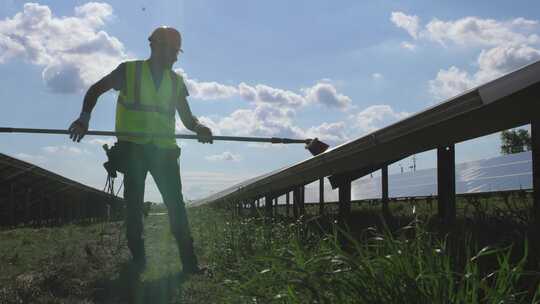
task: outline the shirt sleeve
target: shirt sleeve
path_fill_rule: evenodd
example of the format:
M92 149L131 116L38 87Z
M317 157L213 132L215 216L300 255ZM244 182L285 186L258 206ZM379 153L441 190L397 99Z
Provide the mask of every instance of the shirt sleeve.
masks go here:
M189 92L182 76L179 77L180 81L180 96L183 96L184 98L189 96Z
M189 93L182 77L178 76L180 84L179 92L179 96L177 106L177 110L184 126L190 130L194 131L195 128L199 123L196 117L192 113L189 106L187 99L188 95L189 97Z
M125 78L126 72L125 74L126 65L125 63L121 63L117 68L110 73L104 77L104 80L108 82L112 88L118 91L120 91L124 86L125 82Z

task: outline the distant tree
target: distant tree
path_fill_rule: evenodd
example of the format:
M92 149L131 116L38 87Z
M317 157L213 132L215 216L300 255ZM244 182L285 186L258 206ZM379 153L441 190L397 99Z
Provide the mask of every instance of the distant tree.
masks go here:
M526 148L528 152L531 150L531 138L528 131L524 129L517 130L506 130L501 132L501 154L510 154L524 152Z
M531 151L532 149L531 140L531 136L528 131L528 130L523 129L519 129L518 131L518 135L521 140L527 151Z

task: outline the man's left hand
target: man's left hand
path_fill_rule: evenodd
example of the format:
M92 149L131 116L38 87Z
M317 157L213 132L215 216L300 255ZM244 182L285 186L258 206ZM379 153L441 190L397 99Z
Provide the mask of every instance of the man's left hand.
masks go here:
M196 131L198 137L198 141L202 143L213 143L212 133L210 129L207 127L202 125L198 127Z

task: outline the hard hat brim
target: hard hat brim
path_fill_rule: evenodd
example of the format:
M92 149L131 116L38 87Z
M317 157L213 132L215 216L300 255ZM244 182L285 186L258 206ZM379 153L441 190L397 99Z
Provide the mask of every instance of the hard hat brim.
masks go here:
M154 41L150 38L152 37L148 37L148 41L150 42L154 42L159 43L159 41ZM180 47L178 51L182 53L184 53L183 49L181 48Z

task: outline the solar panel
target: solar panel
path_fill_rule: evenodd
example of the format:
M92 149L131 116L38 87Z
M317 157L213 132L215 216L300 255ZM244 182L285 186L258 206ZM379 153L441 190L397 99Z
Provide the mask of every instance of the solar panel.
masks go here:
M110 194L69 179L35 165L4 154L0 153L0 226L35 225L63 224L68 222L104 220L111 216L119 219L124 203L122 199Z
M475 161L456 164L456 194L468 193L499 191L528 189L532 188L532 156L530 151ZM389 175L389 196L394 197L407 197L416 196L437 195L437 168L432 168L411 172ZM381 198L381 180L379 175L375 177L364 177L352 183L352 193L353 199Z

